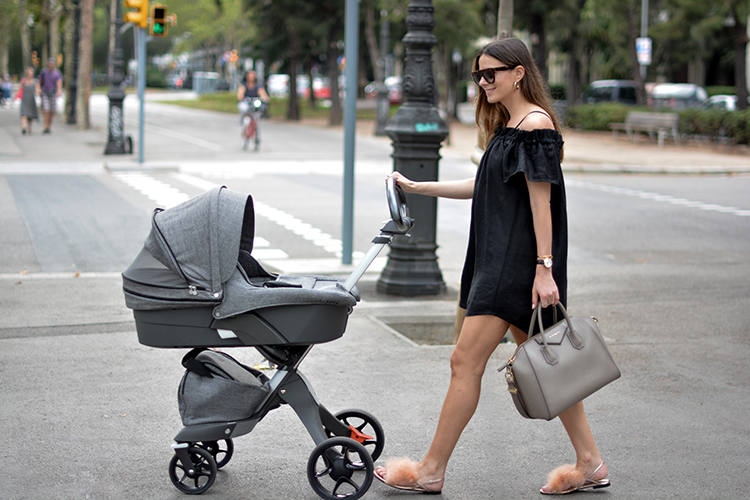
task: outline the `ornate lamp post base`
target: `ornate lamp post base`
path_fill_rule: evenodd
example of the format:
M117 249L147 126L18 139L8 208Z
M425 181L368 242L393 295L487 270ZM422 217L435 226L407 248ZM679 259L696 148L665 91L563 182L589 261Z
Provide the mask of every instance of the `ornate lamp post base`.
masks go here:
M404 83L405 103L389 121L385 130L393 142L394 169L415 181L433 181L438 179L439 150L442 141L448 134L448 129L432 102L435 90L431 61L431 49L437 42L432 30L435 24L431 0L412 0L408 8L406 23L408 30L403 40L406 47L406 55L404 63ZM445 284L437 263L436 238L437 199L432 197L407 195L410 213L415 220L415 225L411 232L411 237L394 237L387 264L377 283L377 290L384 293L402 296L436 295L445 291Z

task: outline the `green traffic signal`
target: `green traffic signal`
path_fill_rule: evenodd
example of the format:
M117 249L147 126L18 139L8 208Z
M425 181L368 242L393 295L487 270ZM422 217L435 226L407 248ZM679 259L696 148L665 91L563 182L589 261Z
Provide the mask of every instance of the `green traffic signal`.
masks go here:
M167 25L168 9L166 5L156 4L152 6L151 15L150 35L158 37L163 37L167 35L168 29Z

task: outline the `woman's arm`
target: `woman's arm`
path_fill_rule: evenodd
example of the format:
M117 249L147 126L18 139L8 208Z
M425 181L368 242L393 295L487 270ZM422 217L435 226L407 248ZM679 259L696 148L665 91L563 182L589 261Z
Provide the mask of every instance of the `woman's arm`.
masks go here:
M474 178L455 181L425 181L421 182L413 181L405 177L400 172L395 172L388 177L393 177L396 181L398 186L406 192L429 196L457 199L470 199L473 197L474 183Z
M243 100L245 96L246 88L244 85L240 85L238 89L237 98L238 102L239 101Z
M537 256L552 256L552 220L550 204L551 184L547 182L531 182L526 178L529 194L534 228L537 244ZM552 275L552 268L548 268L543 265L537 264L535 277L532 292L532 306L534 310L541 301L542 306L556 305L559 301L559 291Z

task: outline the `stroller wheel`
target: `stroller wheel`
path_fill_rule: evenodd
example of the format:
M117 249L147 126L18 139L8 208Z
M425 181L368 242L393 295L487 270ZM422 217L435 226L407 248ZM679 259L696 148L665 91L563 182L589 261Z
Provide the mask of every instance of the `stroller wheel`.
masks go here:
M374 462L380 457L384 447L385 441L383 428L377 419L369 413L362 410L352 409L348 409L335 414L336 418L350 428L352 434L348 436L362 444L369 453ZM327 434L331 437L332 433L327 430Z
M233 455L234 446L232 439L226 439L221 442L216 441L202 442L197 445L209 452L216 462L217 469L220 469L225 466L229 462Z
M172 459L169 466L169 476L176 488L187 494L201 494L211 487L217 475L217 467L211 453L200 447L192 447L187 450L193 466L186 468L176 454Z
M365 494L371 485L374 471L374 464L367 450L358 442L346 437L335 437L326 440L321 443L313 450L308 461L307 473L309 481L314 491L321 497L327 500L343 499L356 500Z

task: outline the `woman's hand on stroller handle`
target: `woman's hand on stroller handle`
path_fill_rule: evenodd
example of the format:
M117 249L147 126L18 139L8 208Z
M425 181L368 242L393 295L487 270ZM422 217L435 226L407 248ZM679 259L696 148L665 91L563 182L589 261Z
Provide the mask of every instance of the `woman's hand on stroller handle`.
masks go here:
M386 195L392 222L398 234L404 234L409 231L413 224L413 220L409 216L408 207L405 195L403 191L398 185L395 177L389 176L386 180ZM384 233L387 227L383 228Z

